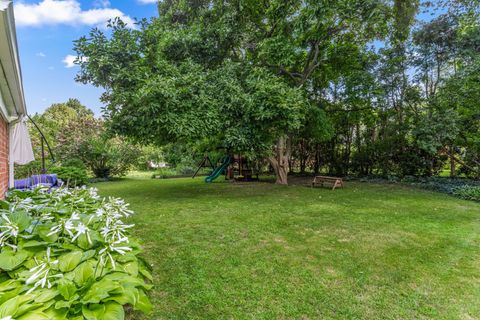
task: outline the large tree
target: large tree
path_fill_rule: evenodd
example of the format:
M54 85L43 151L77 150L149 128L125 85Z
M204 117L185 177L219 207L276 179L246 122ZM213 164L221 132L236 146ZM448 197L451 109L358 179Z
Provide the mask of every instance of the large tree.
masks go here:
M43 133L54 153L55 153L59 134L70 122L77 122L85 118L92 118L94 115L93 111L82 105L78 99L71 98L66 102L58 103L54 103L50 106L42 113L37 113L31 117ZM41 158L41 135L37 128L29 121L30 131L32 135L32 144L36 158ZM49 157L48 150L47 148L45 151L47 157Z
M212 137L220 144L235 151L267 156L277 176L277 183L286 184L293 136L297 136L306 119L319 119L315 126L324 126L326 117L308 117L310 113L318 114L318 109L324 109L325 93L331 82L342 73L338 70L348 70L349 54L386 34L391 20L391 25L404 23L401 19L393 19L399 11L410 8L405 1L349 0L332 1L326 0L279 0L257 1L225 0L172 0L159 2L160 18L140 22L136 29L131 29L118 20L110 24L110 33L95 28L89 35L78 40L75 45L81 67L77 80L105 88L103 99L106 103L105 115L114 131L143 141L163 143Z

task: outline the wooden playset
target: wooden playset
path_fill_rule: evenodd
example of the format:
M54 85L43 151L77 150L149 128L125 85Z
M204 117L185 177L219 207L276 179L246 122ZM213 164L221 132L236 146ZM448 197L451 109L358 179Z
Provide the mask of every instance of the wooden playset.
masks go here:
M210 175L205 178L205 182L209 183L217 179L220 175L225 174L225 179L235 181L258 181L258 170L255 170L252 162L247 159L240 154L226 155L214 164L211 160L207 154L200 164L198 168L192 177L193 178L197 175L201 168L207 167L211 167L213 171Z

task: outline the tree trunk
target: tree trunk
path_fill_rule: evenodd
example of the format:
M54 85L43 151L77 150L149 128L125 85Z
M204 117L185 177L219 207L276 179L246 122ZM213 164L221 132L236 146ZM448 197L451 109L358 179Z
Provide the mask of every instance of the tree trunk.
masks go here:
M452 157L454 161L462 165L468 169L469 169L474 172L478 175L480 176L480 170L477 169L471 166L463 161L457 157L452 153L449 152L451 159ZM474 163L478 164L480 163L476 162Z
M305 174L306 170L306 159L302 158L304 159L300 159L300 172L301 174Z
M275 147L275 155L268 158L268 162L269 161L275 173L276 177L276 184L284 185L288 185L288 172L289 166L288 164L291 152L290 140L287 136L283 136L279 138Z
M320 160L321 162L320 155L320 145L321 144L317 143L315 145L315 150L314 167L313 165L314 172L317 176L319 174L320 168Z
M299 161L300 173L304 174L306 171L306 166L308 158L307 144L305 140L306 139L300 139L298 147L299 151Z
M454 154L454 150L453 145L450 145L450 156L449 154L450 160L450 176L451 178L455 178L456 176L456 165L455 160L453 154Z

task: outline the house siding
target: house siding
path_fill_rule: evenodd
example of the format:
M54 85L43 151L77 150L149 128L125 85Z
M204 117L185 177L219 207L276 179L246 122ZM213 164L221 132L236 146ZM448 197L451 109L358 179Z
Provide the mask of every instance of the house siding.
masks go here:
M7 1L8 4L5 9L0 10L0 198L4 198L6 192L13 183L13 167L9 162L10 152L10 130L12 122L27 114L23 91L22 80L15 27L14 10L12 1Z
M0 116L0 198L3 199L9 187L9 129L8 131L9 126L7 122Z

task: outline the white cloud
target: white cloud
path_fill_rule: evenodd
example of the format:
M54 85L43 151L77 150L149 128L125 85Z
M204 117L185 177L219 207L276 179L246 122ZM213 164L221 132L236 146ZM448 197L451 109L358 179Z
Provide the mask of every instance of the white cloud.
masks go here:
M99 8L103 8L110 7L111 4L109 0L97 0L93 1L93 6Z
M76 58L77 57L72 55L68 55L61 61L64 63L66 68L70 68L75 67L75 63L74 62Z
M140 3L145 4L149 4L156 3L159 1L157 0L138 0Z
M62 61L65 65L66 68L72 68L76 66L75 61L77 58L77 56L73 55L67 55ZM86 57L82 57L81 60L82 61L86 61L87 59Z
M46 57L46 53L45 55L43 52L40 52L36 53L36 56L43 58Z
M92 26L99 25L103 25L110 19L119 17L130 26L134 27L134 20L120 10L113 8L98 8L87 10L82 10L80 4L77 0L43 0L36 4L30 4L19 2L15 4L15 10L16 24L20 26L30 26L57 25L61 24L66 25L87 25ZM101 3L106 4L103 0Z

